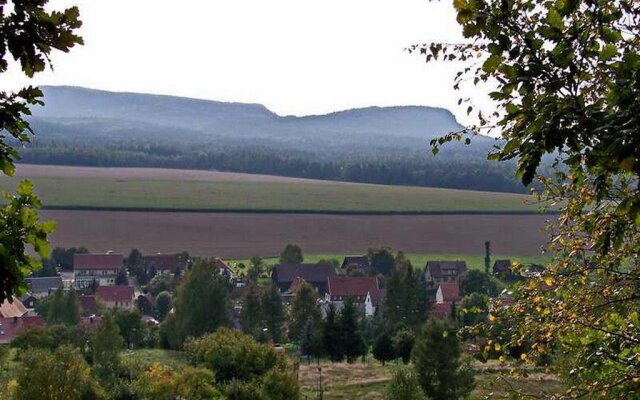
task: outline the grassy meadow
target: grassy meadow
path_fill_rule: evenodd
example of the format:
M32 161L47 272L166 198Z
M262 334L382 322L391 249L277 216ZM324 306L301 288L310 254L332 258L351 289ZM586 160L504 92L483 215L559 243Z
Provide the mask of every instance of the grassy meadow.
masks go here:
M415 254L409 253L405 255L411 262L414 267L419 268L423 268L427 261L465 261L469 269L484 270L484 254L480 255L454 254ZM536 264L545 264L550 260L550 256L528 256L506 255L497 254L491 256L491 266L495 260L502 259L508 259L512 261L527 264L531 263ZM316 263L322 260L336 260L341 264L345 255L341 254L310 254L304 256L304 263ZM237 268L239 264L244 264L247 268L250 264L250 259L246 258L240 259L232 259L228 260L233 267ZM269 267L278 263L278 256L272 256L263 258L264 263Z
M209 181L124 177L93 177L38 176L30 177L46 207L70 209L155 210L278 212L353 213L458 213L536 213L537 205L525 203L532 197L522 194L498 193L435 188L379 185L333 182L273 181ZM0 190L13 191L20 179L1 177Z

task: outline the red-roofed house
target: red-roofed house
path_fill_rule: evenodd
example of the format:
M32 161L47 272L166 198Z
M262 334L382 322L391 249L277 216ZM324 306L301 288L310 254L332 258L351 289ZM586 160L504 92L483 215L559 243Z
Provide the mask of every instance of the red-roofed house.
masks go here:
M335 305L337 309L340 309L347 298L351 298L355 303L364 307L365 314L372 315L375 311L373 305L372 292L374 298L379 299L381 295L377 277L345 276L330 276L328 279L327 292L325 296L325 300ZM367 314L367 298L369 301L369 314Z
M95 283L100 286L107 286L115 284L115 278L118 272L123 266L124 257L119 254L81 254L75 253L73 259L73 263L75 286L78 288L84 288L92 286Z
M23 316L21 317L16 317L8 318L0 317L0 344L5 344L9 343L21 332L26 328L38 326L44 326L44 320L39 316Z
M106 307L112 308L116 307L130 309L134 307L134 288L131 286L99 286L96 290L96 298L102 301Z
M459 287L457 283L443 283L438 286L436 294L436 304L439 304L456 302L456 303L460 301L459 292Z

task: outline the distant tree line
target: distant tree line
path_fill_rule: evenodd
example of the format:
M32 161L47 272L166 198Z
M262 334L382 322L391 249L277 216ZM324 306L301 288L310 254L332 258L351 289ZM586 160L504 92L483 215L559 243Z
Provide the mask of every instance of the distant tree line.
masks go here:
M424 154L407 155L381 149L377 151L361 151L355 149L351 152L342 149L334 154L281 150L268 147L224 146L198 143L190 144L178 144L169 142L123 141L96 144L91 142L57 140L36 142L22 151L22 162L40 164L116 167L145 167L214 170L287 176L318 179L383 184L444 187L506 192L521 192L525 190L514 177L515 166L508 164L494 165L479 156L462 158L454 157L433 159Z

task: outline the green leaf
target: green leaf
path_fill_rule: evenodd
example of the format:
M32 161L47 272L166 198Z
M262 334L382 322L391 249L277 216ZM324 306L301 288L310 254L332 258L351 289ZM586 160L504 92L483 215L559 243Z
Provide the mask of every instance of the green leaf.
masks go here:
M489 57L484 63L482 67L483 71L490 73L495 72L502 62L502 57L499 55L494 54Z
M606 44L600 53L598 57L600 61L608 61L617 55L618 49L614 44Z
M562 30L565 28L564 24L563 19L559 13L555 8L551 8L549 11L547 18L547 21L551 27L556 28L554 29Z

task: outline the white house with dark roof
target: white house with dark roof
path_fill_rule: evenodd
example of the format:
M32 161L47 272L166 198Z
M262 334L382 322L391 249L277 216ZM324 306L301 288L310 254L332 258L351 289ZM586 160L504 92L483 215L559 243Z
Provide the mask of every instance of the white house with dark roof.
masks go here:
M75 253L73 259L74 283L75 288L86 288L96 284L100 286L110 286L115 284L115 279L118 272L124 265L124 257L120 254L81 254Z

